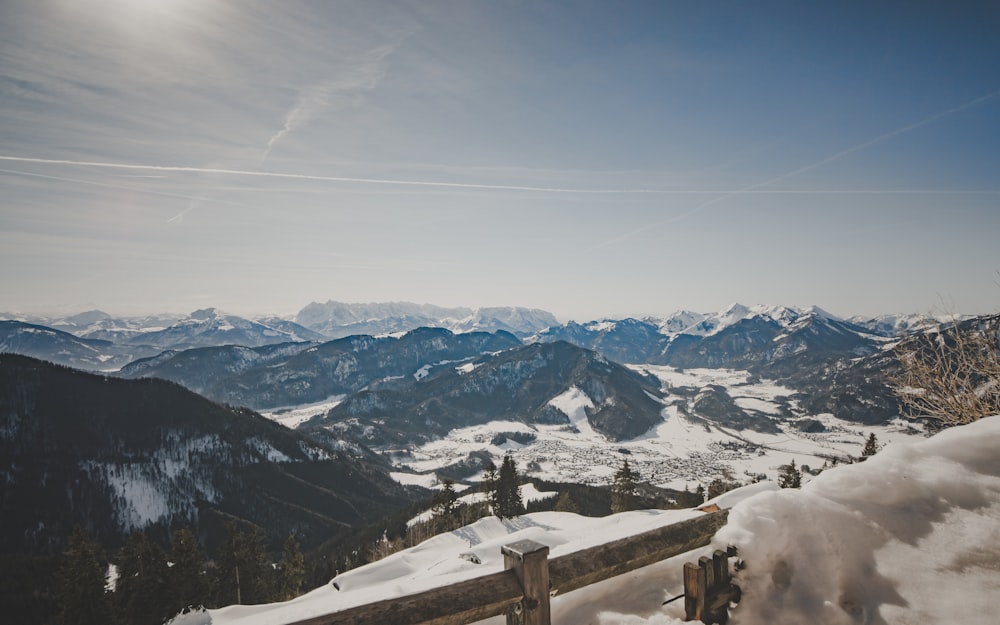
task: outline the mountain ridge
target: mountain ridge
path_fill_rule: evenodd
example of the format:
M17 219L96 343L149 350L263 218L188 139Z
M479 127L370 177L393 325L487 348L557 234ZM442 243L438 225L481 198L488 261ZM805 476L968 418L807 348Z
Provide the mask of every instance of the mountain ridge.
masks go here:
M156 531L162 536L175 527L191 524L209 545L218 537L222 518L262 527L275 545L293 530L303 544L314 545L347 528L379 517L410 501L406 489L393 480L375 456L323 446L254 412L214 403L172 382L156 379L126 380L77 370L18 355L0 354L0 469L5 487L0 495L0 551L7 553L58 553L74 525L81 525L106 544L119 544L132 530Z

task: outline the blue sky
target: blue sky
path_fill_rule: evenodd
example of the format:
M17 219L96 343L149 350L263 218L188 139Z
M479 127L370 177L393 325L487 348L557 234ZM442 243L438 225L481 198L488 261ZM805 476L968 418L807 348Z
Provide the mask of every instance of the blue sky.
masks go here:
M1000 309L1000 42L1000 8L990 2L483 2L262 2L227 0L0 0L0 311L49 312L98 308L121 314L216 307L236 313L293 313L311 301L410 301L463 306L518 305L548 309L564 320L720 309L732 302L820 306L838 315L939 311L986 313Z

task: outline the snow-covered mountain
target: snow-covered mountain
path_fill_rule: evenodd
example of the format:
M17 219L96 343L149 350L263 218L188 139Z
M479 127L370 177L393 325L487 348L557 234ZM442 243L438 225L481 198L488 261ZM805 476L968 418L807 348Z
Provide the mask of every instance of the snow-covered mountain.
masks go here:
M0 354L0 483L4 483L0 505L0 553L59 553L74 525L82 525L106 544L119 544L132 530L165 531L188 524L210 541L217 538L224 518L249 523L266 530L269 539L278 543L292 527L301 542L316 545L347 525L357 525L389 513L410 501L403 487L390 479L385 468L371 456L334 451L245 409L228 408L164 380L124 380L63 367L18 355Z
M612 360L634 364L665 365L680 368L734 369L747 371L756 376L781 382L796 390L808 391L812 401L843 418L870 423L886 421L896 415L895 400L884 384L885 377L874 364L891 367L892 362L884 362L883 349L892 340L854 323L840 319L816 307L752 306L733 304L718 312L704 315L683 311L664 319L601 320L583 324L570 323L545 330L528 339L541 342L564 340L599 351ZM830 383L833 376L839 377L836 385ZM864 365L865 359L872 359L872 366ZM851 395L852 389L857 396L858 402Z
M145 346L121 345L105 340L79 337L50 327L12 320L0 320L0 351L27 355L63 365L90 370L116 370L123 365L137 358L147 357L156 353L157 349Z
M101 310L91 310L67 316L7 316L11 318L45 326L75 335L81 338L104 340L116 343L122 343L135 336L147 332L160 331L183 319L185 315L169 314L159 314L130 317L115 317Z
M886 314L871 318L856 316L851 317L847 320L874 333L887 337L898 337L922 330L931 325L947 325L967 320L972 317L968 315L939 315L911 314Z
M452 430L497 420L517 421L528 424L550 424L580 432L597 432L611 441L635 438L661 421L660 385L654 378L632 371L594 352L563 342L534 344L485 355L469 362L446 366L423 376L414 376L382 389L372 388L349 396L323 416L308 421L298 428L318 436L331 431L369 445L404 447L444 436ZM567 403L582 403L578 409L566 409Z
M472 308L446 308L432 305L401 302L355 304L330 301L323 303L310 303L295 315L294 321L329 338L338 338L360 334L375 335L408 331L420 327L442 327L457 333L476 331L491 332L506 331L522 338L559 323L552 314L542 310L517 307Z
M133 362L121 370L123 377L159 377L177 382L214 400L259 409L293 406L321 401L333 396L352 393L375 384L387 384L398 378L417 375L443 363L464 361L488 353L522 345L516 337L503 331L493 333L477 332L458 334L439 328L420 328L398 336L354 336L321 343L287 343L250 348L232 345L166 352L153 358Z
M835 317L816 307L801 309L778 306L746 306L734 304L717 313L701 315L684 311L660 320L650 318L594 321L584 324L571 323L550 328L533 336L530 340L542 342L565 340L599 351L619 362L657 364L685 367L732 368L773 367L792 356L810 351L820 359L842 354L861 356L876 350L882 338L862 327Z
M237 345L252 347L289 342L297 342L315 340L318 334L285 320L275 326L237 316L222 313L213 308L209 308L192 312L189 316L161 330L143 332L128 339L129 344L147 345L164 349L183 349L223 345Z
M100 311L92 311L62 318L34 318L35 324L17 320L0 321L0 350L23 354L78 368L93 370L115 370L137 359L150 357L164 351L227 345L254 347L284 343L327 340L323 336L291 321L273 317L257 321L222 313L214 309L202 309L187 316L155 315L143 317L116 318Z

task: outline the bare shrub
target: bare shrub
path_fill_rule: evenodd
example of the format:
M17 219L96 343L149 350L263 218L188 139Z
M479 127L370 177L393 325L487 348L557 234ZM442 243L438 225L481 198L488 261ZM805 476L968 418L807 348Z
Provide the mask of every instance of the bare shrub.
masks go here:
M1000 413L1000 356L997 351L1000 338L1000 314L960 322L956 319L942 325L929 318L922 331L902 341L894 347L894 353L901 366L901 372L890 380L890 386L897 397L904 415L914 419L930 418L945 427L973 422L983 417Z

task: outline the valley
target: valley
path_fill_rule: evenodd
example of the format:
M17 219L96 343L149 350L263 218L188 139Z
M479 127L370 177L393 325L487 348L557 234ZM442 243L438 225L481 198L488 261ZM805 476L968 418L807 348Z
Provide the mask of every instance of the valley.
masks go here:
M500 421L452 430L445 437L407 450L383 450L398 469L424 475L423 485L435 485L434 473L469 458L486 455L498 466L504 454L510 453L527 476L552 481L607 485L624 459L650 485L680 490L708 485L714 478L745 483L760 479L776 480L780 466L793 461L813 471L833 462L848 462L859 456L869 434L874 433L881 445L924 433L920 425L897 418L885 424L866 426L843 421L830 414L811 415L802 413L793 398L794 391L773 383L748 381L752 377L746 371L703 369L677 370L667 366L632 365L633 369L654 374L662 381L665 394L677 387L699 389L712 385L724 387L737 404L748 411L766 414L779 429L774 434L728 428L689 411L692 400L669 395L663 410L664 421L635 439L612 442L590 428L585 415L592 402L581 392L569 392L551 402L566 413L571 425L531 425L518 421ZM413 482L415 478L399 473L392 475L405 482ZM471 483L481 479L481 472L466 476ZM807 421L811 431L802 429Z

